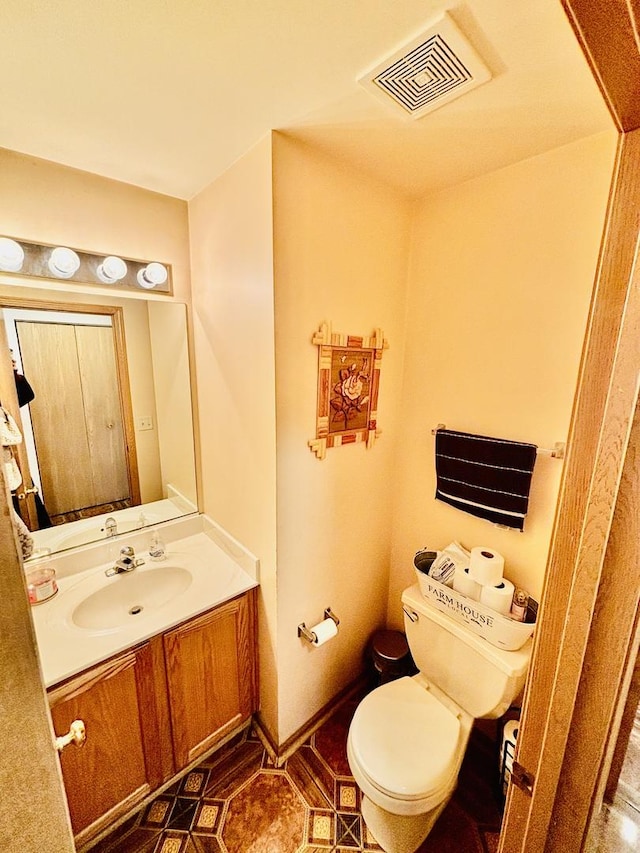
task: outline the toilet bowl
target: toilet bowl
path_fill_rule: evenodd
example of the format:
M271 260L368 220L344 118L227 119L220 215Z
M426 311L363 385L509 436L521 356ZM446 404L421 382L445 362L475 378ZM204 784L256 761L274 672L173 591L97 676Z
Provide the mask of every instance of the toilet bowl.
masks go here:
M380 846L388 853L413 853L427 835L453 793L474 719L457 707L422 675L405 677L383 685L367 695L357 708L349 731L347 753L351 771L362 792L362 813L366 824Z
M405 677L383 684L364 697L353 715L347 742L347 756L353 776L362 792L362 816L372 835L386 853L414 853L425 839L453 794L475 718L497 718L504 713L523 688L531 652L531 640L517 652L498 649L460 623L432 607L424 598L417 585L404 591L402 598L407 639L419 672L414 677Z

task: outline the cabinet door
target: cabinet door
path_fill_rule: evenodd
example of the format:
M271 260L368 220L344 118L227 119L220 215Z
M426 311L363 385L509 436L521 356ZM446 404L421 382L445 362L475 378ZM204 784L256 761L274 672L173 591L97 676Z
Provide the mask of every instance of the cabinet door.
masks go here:
M209 749L226 734L248 719L256 708L255 625L255 597L253 591L165 634L164 638L168 688L171 713L176 770L183 768Z
M147 644L77 677L50 692L49 701L56 735L66 734L73 719L82 719L86 727L86 742L82 747L68 746L60 756L63 777L76 841L82 842L91 837L141 800L162 781L151 649Z

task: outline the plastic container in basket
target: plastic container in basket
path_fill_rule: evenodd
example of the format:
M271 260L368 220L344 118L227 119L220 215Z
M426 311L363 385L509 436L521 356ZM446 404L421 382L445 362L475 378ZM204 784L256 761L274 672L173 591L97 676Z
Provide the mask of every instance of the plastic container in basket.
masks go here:
M461 594L451 588L440 583L416 569L415 571L422 595L432 606L467 626L475 633L483 637L490 643L496 647L512 651L520 649L534 632L535 623L524 623L513 620L480 603Z

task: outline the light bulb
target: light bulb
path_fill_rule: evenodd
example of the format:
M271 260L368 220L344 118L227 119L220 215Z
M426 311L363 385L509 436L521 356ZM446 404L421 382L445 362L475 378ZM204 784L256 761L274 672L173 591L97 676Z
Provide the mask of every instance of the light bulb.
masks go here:
M24 261L24 251L18 242L10 238L2 237L0 240L0 271L13 272L18 272L22 268Z
M103 283L112 284L124 278L127 273L127 266L124 260L116 256L107 256L97 268L97 276Z
M166 268L163 264L156 262L152 262L140 270L137 275L138 284L145 289L151 289L166 282L168 277L168 272Z
M70 278L78 271L80 264L80 260L77 254L71 249L64 247L56 247L51 253L48 263L48 268L56 277L63 278Z

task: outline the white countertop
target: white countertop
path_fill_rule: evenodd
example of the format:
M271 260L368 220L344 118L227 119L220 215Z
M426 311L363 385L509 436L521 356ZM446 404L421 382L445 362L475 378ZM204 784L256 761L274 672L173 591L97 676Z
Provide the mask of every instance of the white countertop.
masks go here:
M105 577L105 571L112 563L102 564L58 578L58 592L52 598L33 607L32 612L45 686L50 687L116 654L140 643L257 586L257 580L227 553L228 549L224 548L203 531L167 543L165 561L151 562L147 553L140 551L136 555L145 559L145 564L127 574ZM72 618L75 608L95 591L116 584L136 573L152 572L166 565L187 568L192 578L188 587L174 595L167 603L146 608L140 613L129 617L121 627L100 629L77 627Z

